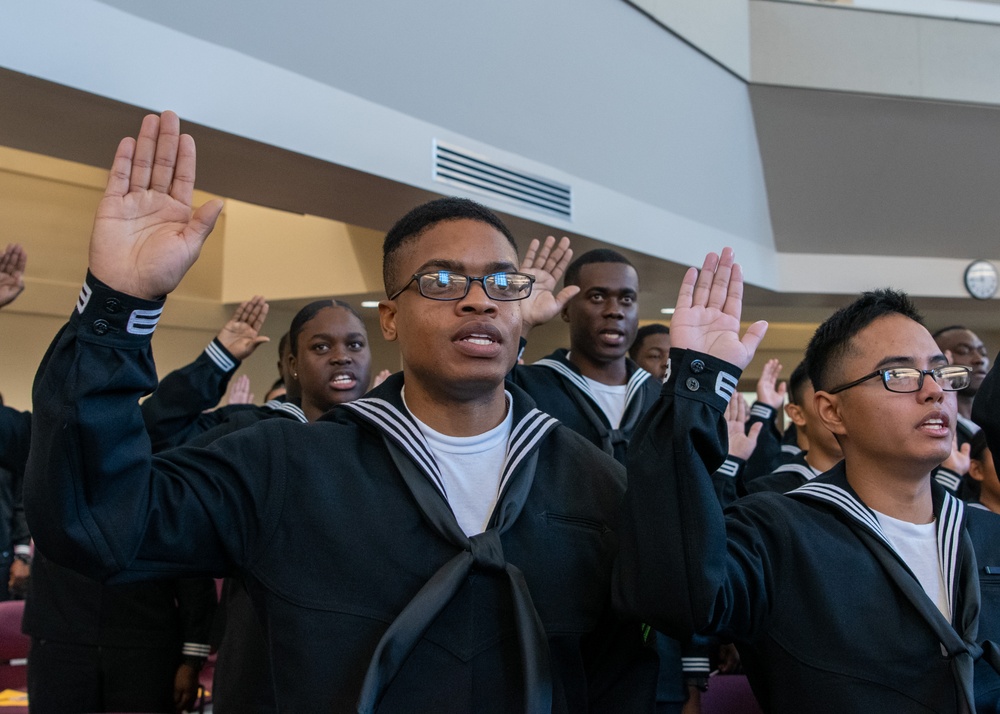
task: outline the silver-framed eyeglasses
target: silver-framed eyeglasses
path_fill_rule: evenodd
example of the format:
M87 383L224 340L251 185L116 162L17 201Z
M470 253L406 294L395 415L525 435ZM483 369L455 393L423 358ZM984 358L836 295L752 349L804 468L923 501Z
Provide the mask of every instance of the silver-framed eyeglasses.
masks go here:
M468 293L472 283L479 282L489 298L499 301L513 301L522 300L530 296L535 277L528 274L517 272L498 272L483 276L470 276L445 270L415 273L406 284L389 297L391 301L407 289L415 281L419 292L423 297L433 300L450 301L463 299Z
M969 386L971 370L969 367L958 365L948 365L932 369L924 370L913 368L887 368L877 370L856 380L826 391L831 394L835 394L880 376L882 383L887 391L899 393L911 393L921 391L925 376L931 376L938 385L945 391L959 391Z

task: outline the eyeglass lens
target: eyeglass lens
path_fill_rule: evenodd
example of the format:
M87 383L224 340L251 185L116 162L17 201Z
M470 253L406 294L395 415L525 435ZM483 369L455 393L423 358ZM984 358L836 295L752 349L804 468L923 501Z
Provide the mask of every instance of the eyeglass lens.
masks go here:
M916 392L922 387L923 379L926 373L920 370L903 368L884 371L884 380L886 385L891 391L904 392ZM943 367L929 371L930 375L941 388L947 391L958 391L968 386L970 380L968 371L961 368Z
M529 296L532 282L529 276L516 273L497 273L477 278L446 271L422 274L418 279L418 287L423 296L433 299L447 299L464 297L467 293L472 280L481 281L487 295L492 298L502 300L520 299Z

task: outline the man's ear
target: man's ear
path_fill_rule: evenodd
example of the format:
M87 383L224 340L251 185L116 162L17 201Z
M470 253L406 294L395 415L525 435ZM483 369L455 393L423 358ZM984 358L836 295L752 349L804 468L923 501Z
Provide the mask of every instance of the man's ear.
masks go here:
M817 391L814 395L814 401L817 413L824 426L835 435L846 435L847 431L842 414L842 407L839 397L822 391Z
M970 459L969 466L969 475L975 480L979 482L983 482L986 476L982 462L976 459Z
M382 300L378 305L380 326L383 336L386 341L396 341L397 337L396 317L397 311L396 302L393 300Z
M788 417L796 426L800 428L806 425L806 420L802 409L799 405L792 403L787 403L784 408L785 412Z

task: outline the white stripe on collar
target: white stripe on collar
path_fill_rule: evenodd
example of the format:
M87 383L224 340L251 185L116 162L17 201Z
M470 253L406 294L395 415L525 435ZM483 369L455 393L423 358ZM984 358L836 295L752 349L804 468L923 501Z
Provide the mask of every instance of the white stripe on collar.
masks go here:
M954 613L953 596L961 536L961 525L964 515L964 503L949 493L945 493L940 513L937 518L937 524L939 556L946 582L948 586L946 590L947 602L949 612Z
M390 403L382 399L370 397L356 400L342 405L365 416L389 435L395 437L395 441L410 454L416 464L427 474L447 501L447 494L442 475L431 450L419 429L409 416L405 415Z
M308 420L300 407L292 403L275 399L268 402L262 406L273 411L280 411L288 414L295 418L302 423L308 423Z
M874 512L863 503L847 491L839 486L828 483L817 483L811 481L788 493L790 494L806 494L828 502L837 507L855 520L872 530L889 548L895 552L890 542L883 532Z
M940 561L945 582L948 608L950 612L954 612L953 599L958 555L961 539L961 527L965 507L962 501L946 491L940 512L937 516L937 539ZM846 490L834 484L810 482L788 493L791 494L805 494L827 501L855 520L872 530L886 545L892 552L899 556L883 532L873 511Z
M596 404L600 404L590 387L585 378L560 361L548 358L544 358L534 363L534 365L546 367L558 372L568 379ZM623 413L627 413L635 396L640 392L641 385L653 375L638 367L627 382L626 389L625 409Z
M559 423L555 418L537 409L533 409L512 428L508 443L504 465L502 469L498 493L502 493L509 479L525 456L530 453L536 444L554 427Z
M357 412L394 438L397 443L407 451L421 470L425 472L444 497L448 498L439 467L426 441L409 414L405 415L384 399L366 397L342 405ZM520 463L536 446L549 431L560 423L555 418L537 409L533 409L513 425L508 439L504 464L501 470L498 493L502 493L506 485Z
M808 482L823 473L806 464L790 463L781 465L771 473L780 473L793 472L803 476Z

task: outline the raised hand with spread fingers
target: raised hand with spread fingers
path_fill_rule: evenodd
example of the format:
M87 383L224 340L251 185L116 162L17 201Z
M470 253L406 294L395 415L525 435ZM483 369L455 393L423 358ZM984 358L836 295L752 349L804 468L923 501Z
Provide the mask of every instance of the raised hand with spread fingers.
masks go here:
M4 307L14 301L24 289L23 275L26 265L26 253L20 244L9 244L0 256L0 307Z
M137 138L125 137L118 146L104 195L97 210L89 251L89 265L93 275L115 290L143 299L158 299L174 290L198 256L205 240L213 228L223 206L221 200L213 200L196 209L192 206L196 161L194 140L190 135L180 134L178 115L167 110L161 116L146 115Z
M238 305L232 317L222 328L217 336L221 344L237 359L242 361L249 357L259 345L269 342L270 338L259 334L268 313L269 305L262 296L257 295Z
M778 385L777 381L783 367L777 358L772 358L766 362L756 386L757 401L768 405L777 411L783 408L788 384L784 382Z
M714 253L707 254L701 270L690 268L683 279L671 324L671 342L674 347L701 352L723 360L743 369L749 364L767 329L767 323L763 321L754 322L740 337L740 320L742 311L743 279L741 267L734 263L734 254L731 248L725 248L720 256Z
M522 262L520 270L536 277L531 296L521 302L522 328L522 337L526 337L533 327L549 321L558 315L567 302L580 291L578 286L566 286L556 294L555 287L571 261L573 256L569 238L564 236L557 242L554 236L548 236L543 243L536 239L532 240Z

